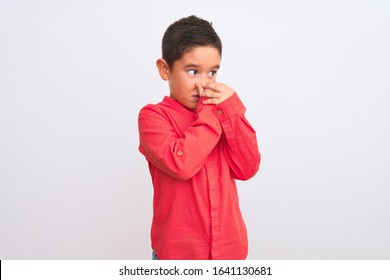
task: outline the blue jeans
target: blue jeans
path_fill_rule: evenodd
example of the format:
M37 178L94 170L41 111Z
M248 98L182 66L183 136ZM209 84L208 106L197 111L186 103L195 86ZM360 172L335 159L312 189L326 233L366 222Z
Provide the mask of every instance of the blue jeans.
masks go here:
M159 260L159 259L156 254L154 250L152 252L152 260Z

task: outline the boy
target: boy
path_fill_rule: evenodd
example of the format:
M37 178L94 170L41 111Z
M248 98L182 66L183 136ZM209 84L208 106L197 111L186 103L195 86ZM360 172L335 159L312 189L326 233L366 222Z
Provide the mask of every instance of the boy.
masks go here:
M167 28L162 41L162 56L156 63L161 78L169 83L170 97L165 96L162 102L155 105L150 104L141 109L138 120L140 140L139 150L147 160L154 188L152 229L151 238L154 259L246 259L248 251L247 231L240 211L235 179L246 180L255 175L259 168L260 158L255 131L244 117L245 109L236 92L225 84L216 82L216 76L221 63L222 45L220 39L210 23L194 16L177 20Z

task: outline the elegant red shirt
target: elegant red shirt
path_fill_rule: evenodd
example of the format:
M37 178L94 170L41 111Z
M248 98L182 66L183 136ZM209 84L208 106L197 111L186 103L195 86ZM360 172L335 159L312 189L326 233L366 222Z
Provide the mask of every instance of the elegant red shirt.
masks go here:
M248 252L247 230L240 209L235 179L246 180L255 175L259 168L260 156L255 132L244 116L245 108L236 93L228 99L217 105L205 105L200 102L196 111L189 110L170 97L165 97L162 102L155 105L150 104L141 109L138 120L140 141L139 150L147 160L154 188L153 209L153 217L151 233L152 247L160 259L246 259Z

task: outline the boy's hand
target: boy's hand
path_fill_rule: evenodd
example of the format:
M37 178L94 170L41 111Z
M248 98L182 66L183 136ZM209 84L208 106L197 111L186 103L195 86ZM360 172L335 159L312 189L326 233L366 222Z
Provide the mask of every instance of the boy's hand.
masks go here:
M221 83L214 82L210 82L205 85L204 86L199 83L196 84L200 97L205 97L209 98L207 100L203 100L203 104L212 104L216 105L224 101L233 95L235 92L233 89L226 85Z

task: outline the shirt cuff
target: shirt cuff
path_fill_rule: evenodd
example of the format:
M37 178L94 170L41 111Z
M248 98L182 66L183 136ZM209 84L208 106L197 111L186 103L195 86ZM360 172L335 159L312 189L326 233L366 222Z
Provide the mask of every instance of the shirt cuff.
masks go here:
M217 117L221 120L227 119L234 115L239 115L243 116L246 110L246 109L241 100L238 96L239 95L235 92L233 95L226 100L219 104L214 106L213 110Z

